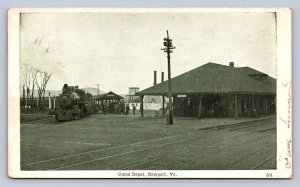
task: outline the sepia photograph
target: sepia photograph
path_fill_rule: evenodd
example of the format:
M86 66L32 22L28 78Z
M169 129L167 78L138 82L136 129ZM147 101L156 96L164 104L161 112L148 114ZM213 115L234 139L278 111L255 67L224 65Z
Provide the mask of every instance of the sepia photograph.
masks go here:
M152 9L146 8L124 9L63 8L57 9L45 8L9 9L8 18L9 38L8 42L9 142L9 176L15 178L196 178L290 178L292 173L291 104L291 10L286 8L278 9L217 8L205 9L180 8L168 9Z

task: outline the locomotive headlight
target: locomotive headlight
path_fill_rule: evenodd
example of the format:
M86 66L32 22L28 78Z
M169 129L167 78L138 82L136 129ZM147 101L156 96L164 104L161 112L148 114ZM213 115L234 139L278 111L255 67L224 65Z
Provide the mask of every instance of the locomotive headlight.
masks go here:
M68 97L66 96L62 96L61 99L62 104L63 103L67 103L68 101Z
M65 95L61 95L60 98L60 102L62 107L65 107L69 105L69 97Z

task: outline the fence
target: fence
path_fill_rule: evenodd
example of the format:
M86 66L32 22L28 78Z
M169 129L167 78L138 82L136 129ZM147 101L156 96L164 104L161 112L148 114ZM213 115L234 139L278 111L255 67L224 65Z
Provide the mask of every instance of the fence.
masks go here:
M49 97L45 97L43 101L43 99L39 101L38 98L28 99L29 100L21 98L20 101L21 112L22 111L32 111L45 110L49 110L49 108L54 108L55 104L54 97L51 97L51 102L50 106L52 107L49 107Z

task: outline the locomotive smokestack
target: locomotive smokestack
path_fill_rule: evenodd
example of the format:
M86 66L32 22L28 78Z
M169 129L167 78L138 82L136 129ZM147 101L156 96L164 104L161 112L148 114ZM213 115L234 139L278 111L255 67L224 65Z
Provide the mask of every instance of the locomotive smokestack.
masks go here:
M161 81L163 84L164 80L164 72L161 72Z
M156 85L156 71L154 71L154 85Z
M234 62L229 62L229 66L232 67L234 67Z

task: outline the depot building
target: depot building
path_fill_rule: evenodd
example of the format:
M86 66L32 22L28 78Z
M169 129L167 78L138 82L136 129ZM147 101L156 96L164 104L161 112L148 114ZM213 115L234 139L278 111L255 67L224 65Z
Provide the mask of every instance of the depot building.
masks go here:
M232 117L237 118L241 116L256 117L263 115L272 114L276 114L276 79L273 78L264 73L249 67L235 67L234 62L230 62L228 66L210 62L192 70L171 79L172 87L173 109L173 114L176 116L199 117ZM164 97L168 97L168 81L164 81L135 94L141 97L141 113L143 117L143 97L146 95L158 95ZM163 113L165 109L165 105L162 106Z

